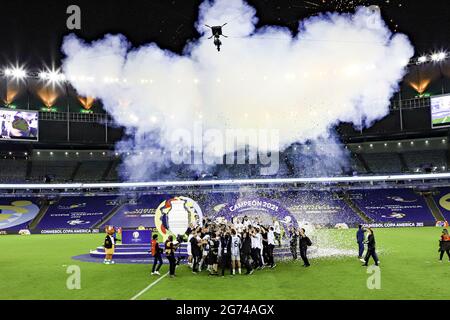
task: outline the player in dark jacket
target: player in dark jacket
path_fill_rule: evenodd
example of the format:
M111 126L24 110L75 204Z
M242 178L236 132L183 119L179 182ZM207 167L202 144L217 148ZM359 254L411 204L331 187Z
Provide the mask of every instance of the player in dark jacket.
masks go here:
M307 237L305 233L305 229L301 228L299 234L299 241L300 255L304 263L303 267L309 267L310 265L309 261L307 257L307 250L308 246L311 246L311 240Z
M159 235L155 234L152 236L151 247L151 253L154 258L154 260L151 275L160 275L159 271L163 263L162 259L162 255L163 249L159 247L158 236Z
M362 227L362 225L359 225L358 228L356 235L357 242L358 246L358 260L359 258L362 262L363 261L362 259L364 251L364 233L366 232L365 228Z
M218 233L214 237L211 241L210 239L211 244L210 253L210 263L212 266L212 271L210 271L210 275L218 275L218 261L220 242L220 237Z
M231 261L231 237L228 231L221 237L221 269L222 277L224 276L225 270L228 265L230 265Z
M242 262L245 267L247 271L246 274L251 275L254 271L250 263L251 253L251 239L247 231L243 233L242 244L241 250Z
M371 256L375 262L375 265L378 266L379 262L378 257L376 251L376 244L373 230L370 228L367 229L369 233L367 241L367 252L365 258L364 257L365 263L364 262L363 266L368 266L368 262Z
M297 254L298 238L298 233L296 229L292 227L289 231L290 239L290 250L294 261L295 260L296 260L298 256Z

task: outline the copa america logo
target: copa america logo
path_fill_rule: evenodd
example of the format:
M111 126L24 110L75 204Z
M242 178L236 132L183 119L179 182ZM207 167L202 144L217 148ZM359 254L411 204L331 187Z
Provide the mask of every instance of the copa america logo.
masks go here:
M177 196L162 202L156 210L155 217L155 225L159 233L166 239L170 235L176 237L179 235L184 235L191 224L193 227L202 226L203 215L200 207L197 202L190 198L182 196Z
M137 231L133 233L133 237L134 239L138 239L140 235L139 232L138 233Z

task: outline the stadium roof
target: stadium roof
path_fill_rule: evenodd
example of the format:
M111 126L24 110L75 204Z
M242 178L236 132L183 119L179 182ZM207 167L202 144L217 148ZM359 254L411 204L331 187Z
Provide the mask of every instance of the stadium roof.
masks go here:
M197 9L202 0L156 0L148 1L138 0L131 2L112 2L105 0L90 1L86 0L70 1L66 0L56 1L50 0L30 1L4 0L1 5L2 11L5 13L0 21L0 36L3 44L0 53L0 65L17 62L27 63L28 67L41 67L43 63L50 67L54 64L58 66L62 57L60 51L62 37L71 32L66 28L67 6L75 4L81 7L82 27L76 34L87 40L94 40L107 33L124 33L135 46L155 41L160 47L180 52L188 40L198 36L194 26L197 16ZM379 5L384 16L391 28L407 34L411 39L419 54L430 51L450 48L450 20L448 19L450 8L447 0L419 1L393 0L346 1L286 0L275 1L257 0L247 1L256 8L260 25L272 24L283 25L295 30L299 19L309 16L318 12L331 10L348 11L351 6L364 3Z

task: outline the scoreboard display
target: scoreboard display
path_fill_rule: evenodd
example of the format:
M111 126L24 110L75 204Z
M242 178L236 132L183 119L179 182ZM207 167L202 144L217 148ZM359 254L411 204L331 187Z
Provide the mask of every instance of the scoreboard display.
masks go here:
M432 128L437 128L446 127L450 126L450 94L443 95L435 96L431 97L431 108Z
M39 113L35 111L28 111L5 109L0 109L0 140L15 140L34 141L38 141L39 133L39 120L38 122Z

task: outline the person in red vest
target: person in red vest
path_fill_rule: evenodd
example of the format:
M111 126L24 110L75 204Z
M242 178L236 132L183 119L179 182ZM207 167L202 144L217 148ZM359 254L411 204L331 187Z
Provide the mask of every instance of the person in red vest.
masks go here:
M151 246L151 253L154 258L154 260L151 275L160 275L159 271L163 263L162 258L162 250L159 245L158 239L158 235L154 234L152 237Z

